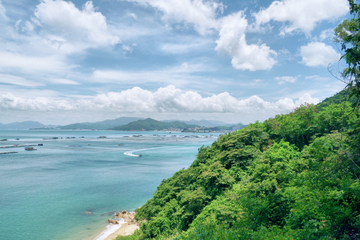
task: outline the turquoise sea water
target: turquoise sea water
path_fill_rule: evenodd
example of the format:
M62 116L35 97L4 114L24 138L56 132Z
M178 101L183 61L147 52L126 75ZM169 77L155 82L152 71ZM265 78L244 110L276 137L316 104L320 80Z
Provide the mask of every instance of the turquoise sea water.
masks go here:
M10 148L0 148L0 152L16 151L16 154L0 154L0 239L36 240L43 239L92 239L106 227L108 218L113 216L115 211L127 210L132 211L142 205L151 197L162 180L171 176L177 171L190 165L196 156L198 148L204 145L210 145L217 137L206 134L152 132L81 131L10 131L0 131L0 139L8 139L8 141L0 141L0 146L43 144L43 146L36 146L37 151L25 151L24 147ZM97 138L104 135L107 138ZM50 139L54 137L59 139Z

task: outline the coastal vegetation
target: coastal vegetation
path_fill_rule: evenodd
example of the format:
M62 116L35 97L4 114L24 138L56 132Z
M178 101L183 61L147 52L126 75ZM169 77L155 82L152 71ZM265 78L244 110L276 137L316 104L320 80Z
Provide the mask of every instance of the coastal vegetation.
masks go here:
M170 178L162 181L151 199L147 203L137 210L136 219L143 224L133 235L116 239L360 239L360 191L359 178L360 174L359 129L360 113L358 107L354 107L350 102L333 99L329 99L318 106L304 105L289 114L276 116L261 123L256 122L236 132L223 135L209 147L200 147L196 159L189 168L180 170ZM340 96L347 93L341 91Z
M236 132L223 135L209 147L200 147L196 159L189 168L180 170L170 178L162 181L151 199L143 206L137 210L136 219L143 224L134 235L117 239L265 239L360 239L360 100L360 5L354 0L349 0L352 19L343 21L335 30L335 41L340 43L344 53L342 57L348 65L342 73L342 79L347 85L345 90L317 105L306 104L285 115L278 115L263 122L256 122Z

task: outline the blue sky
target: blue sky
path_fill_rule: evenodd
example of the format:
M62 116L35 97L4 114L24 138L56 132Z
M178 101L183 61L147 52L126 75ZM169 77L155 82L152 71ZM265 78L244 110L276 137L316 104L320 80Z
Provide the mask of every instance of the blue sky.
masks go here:
M231 123L262 121L277 114L289 112L304 103L317 103L341 90L345 86L330 74L329 70L337 74L345 64L337 62L341 55L340 46L333 43L333 29L343 20L349 17L347 0L220 1L216 0L80 0L67 1L59 0L0 0L0 123L33 120L48 124L66 124L76 122L92 122L124 116L151 117L159 120L174 119L188 120L193 119L205 119L220 120Z

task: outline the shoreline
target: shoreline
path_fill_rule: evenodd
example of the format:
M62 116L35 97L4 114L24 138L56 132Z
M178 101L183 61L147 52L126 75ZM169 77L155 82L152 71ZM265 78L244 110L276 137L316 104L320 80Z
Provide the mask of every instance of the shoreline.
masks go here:
M117 236L121 235L122 236L126 236L131 235L133 234L135 230L139 229L139 226L135 224L129 224L126 222L122 224L121 227L111 234L104 239L105 240L114 240Z
M106 229L101 232L102 233L96 235L96 237L92 239L95 240L114 240L118 235L125 236L131 235L133 234L135 230L139 229L139 227L135 219L135 212L126 212L125 210L121 212L118 212L115 216L116 219L119 219L119 221L108 219L108 223L109 223L106 227ZM113 222L117 223L118 224L113 224Z

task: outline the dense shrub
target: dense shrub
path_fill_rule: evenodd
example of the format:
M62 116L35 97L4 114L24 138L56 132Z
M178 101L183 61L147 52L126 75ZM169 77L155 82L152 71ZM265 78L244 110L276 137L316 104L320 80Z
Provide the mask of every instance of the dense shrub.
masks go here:
M305 105L286 115L279 115L262 123L256 122L234 133L223 135L209 147L200 148L196 159L190 167L179 171L172 177L162 182L152 198L137 211L136 219L146 221L137 233L129 239L281 239L359 239L360 224L359 145L358 128L359 118L358 109L353 108L349 102L322 107L320 112L314 105Z

